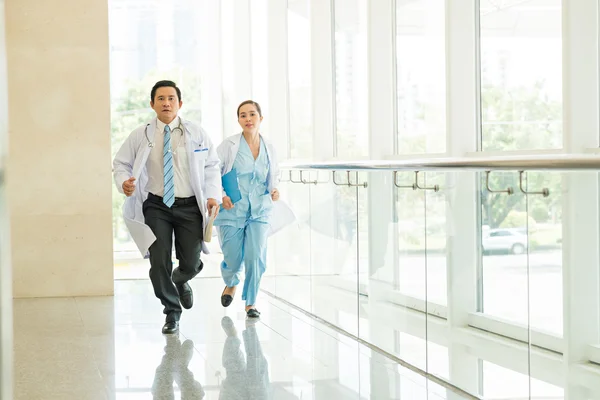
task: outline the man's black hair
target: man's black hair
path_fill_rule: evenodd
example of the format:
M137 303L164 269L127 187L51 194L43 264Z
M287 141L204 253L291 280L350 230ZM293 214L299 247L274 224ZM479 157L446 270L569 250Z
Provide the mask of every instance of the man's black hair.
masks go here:
M179 88L177 86L175 82L167 80L157 81L156 83L153 87L151 91L151 101L154 102L157 89L163 87L171 87L175 88L178 97L178 101L182 100L181 92Z

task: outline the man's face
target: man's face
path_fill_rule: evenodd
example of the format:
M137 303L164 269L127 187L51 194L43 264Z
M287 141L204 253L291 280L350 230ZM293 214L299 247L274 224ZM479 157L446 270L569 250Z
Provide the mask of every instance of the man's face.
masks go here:
M159 120L166 124L168 124L173 121L182 105L182 101L179 100L177 94L176 89L172 87L161 87L156 90L154 100L150 104L156 113Z

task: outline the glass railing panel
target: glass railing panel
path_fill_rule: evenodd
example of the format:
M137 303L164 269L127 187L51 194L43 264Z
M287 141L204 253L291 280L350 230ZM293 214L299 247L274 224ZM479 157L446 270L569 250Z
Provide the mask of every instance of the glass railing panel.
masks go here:
M530 378L530 398L550 398L560 400L565 398L563 383L564 369L554 367L554 373L549 374L550 365L563 366L563 358L561 354L549 354L539 348L544 347L558 352L563 350L563 267L562 240L563 181L569 174L573 179L587 173L577 172L566 173L546 171L531 171L520 173L520 190L527 192L527 227L529 242L527 254L528 258L528 288L530 363L528 374Z
M310 224L311 213L310 202L310 186L300 183L300 171L293 171L290 175L289 171L283 171L280 186L281 199L287 203L296 215L296 222L271 237L268 244L269 248L269 254L267 270L270 274L265 276L260 284L262 288L305 310L311 310L311 290L310 277L311 273L310 254L311 235Z
M292 177L297 183L282 183L282 198L292 205L299 221L270 240L272 263L267 289L295 305L366 341L371 346L358 346L359 355L370 362L360 372L366 376L385 370L387 359L368 347L374 346L469 393L486 398L596 398L589 377L582 378L581 371L592 374L595 364L586 364L588 357L595 358L588 321L576 313L567 314L563 323L563 304L568 307L584 303L590 305L589 324L598 324L592 301L597 301L598 287L585 284L585 276L595 283L594 261L599 250L586 241L586 236L597 238L597 171L492 170L492 172L456 169L441 171L368 171L354 172L338 171L334 182L332 170L297 172ZM567 369L562 353L568 349L587 352L574 358ZM568 298L562 296L566 281L585 291L572 290ZM361 394L371 390L361 384ZM566 380L566 371L574 376Z
M403 308L402 325L396 332L397 341L395 353L402 359L423 370L427 371L427 325L425 315L427 308L427 264L426 239L427 235L426 218L426 190L420 189L416 186L423 183L423 176L411 171L397 173L393 183L396 194L395 211L397 218L397 233L398 237L396 273L398 278L394 282L394 295L397 296L395 303Z
M371 199L372 194L367 190L369 183L370 174L366 172L359 172L357 176L357 181L352 183L359 185L357 195L357 215L358 245L357 249L358 253L358 266L359 284L358 289L361 296L368 296L368 285L361 284L362 280L368 282L371 259L371 254L370 243L372 242L369 229L370 215L369 211L370 207L370 203L372 200L376 208L379 203L379 199L376 193Z
M468 335L469 313L476 311L478 248L476 230L478 221L476 211L479 192L476 172L456 170L447 172L443 174L427 173L427 186L432 188L427 193L427 217L431 231L430 235L434 236L433 226L438 226L445 233L445 240L441 240L443 247L434 240L428 241L427 252L428 286L427 333L428 343L427 350L428 372L469 393L477 393L479 389L479 359L474 352L474 343ZM441 268L446 272L438 272ZM442 288L443 282L447 286ZM435 191L437 184L439 189Z
M446 184L446 174L442 172L428 172L422 174L423 178L422 187L424 187L425 199L425 240L427 268L427 300L435 306L440 306L445 307L447 304L447 271L446 258L448 229L447 212L447 201L446 196L448 192L448 188ZM437 310L428 310L436 314L440 314L435 312ZM465 175L470 174L465 171Z
M481 256L479 268L478 307L479 317L476 322L470 321L473 326L484 331L495 331L499 327L503 331L498 333L507 338L500 343L501 347L477 356L481 359L480 381L483 396L502 396L505 390L510 390L510 395L516 397L529 398L530 384L528 377L530 368L529 297L529 268L528 249L530 242L528 226L529 222L526 196L520 189L520 174L516 171L496 171L488 173L480 173L480 235ZM500 381L506 378L511 384L499 389L492 389L493 385L486 388L486 381ZM500 352L502 348L513 351L511 357L507 357Z
M527 253L528 241L528 221L526 196L519 190L519 173L499 171L481 175L481 222L480 229L482 260L480 275L480 311L488 316L498 318L527 327L528 323L528 257ZM511 194L504 191L511 190Z
M423 312L426 308L425 213L425 193L421 190L412 190L415 177L414 172L400 172L396 174L391 171L369 172L369 204L365 210L368 214L368 218L359 215L359 229L363 220L368 224L368 232L369 266L362 271L359 280L359 286L361 290L360 305L360 337L377 347L426 371L426 322ZM361 249L364 244L361 236Z
M528 253L529 269L530 325L532 329L560 337L563 333L563 329L562 242L562 211L563 207L562 184L564 174L559 172L534 172L523 173L523 187L532 194L527 196L527 225L529 240L529 249ZM572 177L582 173L573 172Z
M427 323L426 327L427 337L427 371L448 381L450 377L449 364L449 349L447 341L443 340L448 335L444 334L448 326L447 321L448 316L447 309L448 300L447 295L447 261L449 228L448 224L449 218L448 196L452 193L453 188L445 172L427 172L419 174L419 186L424 193L425 225L425 244L426 282L426 305ZM462 179L473 179L473 172L461 172Z
M368 188L361 187L358 194L359 264L358 288L360 295L358 300L359 334L360 338L393 355L397 348L397 327L403 320L396 308L389 300L393 293L393 281L396 274L394 267L394 259L396 252L397 226L393 214L394 194L391 171L360 174L360 183L368 182ZM371 376L387 362L384 357L368 349L363 349L363 357L368 357L370 362ZM377 395L383 398L393 398L395 391L390 385L378 388ZM392 379L389 374L381 372L379 376ZM360 394L367 395L367 388Z
M357 311L358 297L358 245L359 241L358 222L358 195L360 188L356 186L348 186L348 177L354 185L357 178L355 173L349 174L342 170L335 173L321 171L318 179L327 183L311 184L311 200L312 212L310 222L312 241L310 257L312 265L311 285L312 289L312 313L354 335L358 335L358 315ZM315 176L313 172L311 179Z

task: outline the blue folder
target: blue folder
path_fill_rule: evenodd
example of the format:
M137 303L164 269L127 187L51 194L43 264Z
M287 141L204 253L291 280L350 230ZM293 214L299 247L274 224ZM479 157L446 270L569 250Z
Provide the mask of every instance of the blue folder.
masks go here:
M237 172L234 167L230 172L222 176L222 185L224 189L227 196L231 199L232 203L235 203L241 199L241 194L238 183Z

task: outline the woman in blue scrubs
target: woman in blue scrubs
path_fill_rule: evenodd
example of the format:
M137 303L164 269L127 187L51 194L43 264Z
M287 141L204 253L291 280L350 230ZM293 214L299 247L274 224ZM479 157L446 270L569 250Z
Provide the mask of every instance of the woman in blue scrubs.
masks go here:
M234 170L236 171L241 198L233 204L227 193L223 193L223 208L213 224L218 227L219 238L224 258L221 264L221 273L226 286L221 297L221 303L226 308L233 301L243 268L246 269L242 297L246 304L245 310L249 318L259 318L260 313L255 306L261 278L266 269L267 244L274 201L279 200L278 183L278 168L274 149L259 133L260 124L263 118L259 103L249 100L240 104L237 111L238 121L244 132L225 139L217 150L222 163L221 168L222 176Z

